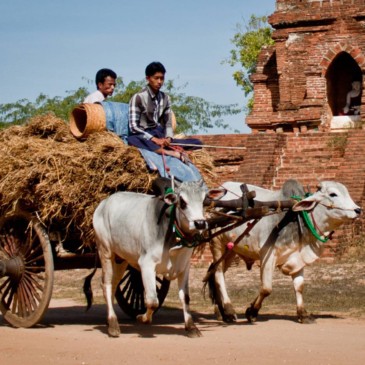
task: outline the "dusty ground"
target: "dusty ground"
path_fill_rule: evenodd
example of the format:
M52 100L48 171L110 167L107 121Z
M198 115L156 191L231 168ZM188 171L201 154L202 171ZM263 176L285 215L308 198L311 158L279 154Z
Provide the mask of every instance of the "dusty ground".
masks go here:
M337 311L326 308L313 311L318 323L311 325L302 325L296 322L294 301L289 282L278 276L274 284L274 291L280 292L281 285L291 298L288 305L268 301L258 322L254 325L248 324L243 315L243 305L247 304L246 299L242 299L241 290L248 292L251 300L254 296L253 289L242 288L243 277L257 285L258 269L248 276L242 267L230 269L227 280L230 285L238 283L239 289L235 287L238 303L234 302L239 314L238 322L227 326L216 320L212 313L212 307L208 302L204 305L196 299L201 294L193 288L200 286L205 269L192 269L192 309L196 310L193 315L204 337L192 339L185 337L181 310L175 303L175 294L174 281L165 303L170 307L162 308L155 316L152 326L137 324L126 316L117 307L122 333L118 339L109 338L106 333L104 304L96 304L86 313L79 288L76 296L62 289L65 281L78 281L85 273L81 270L64 274L56 280L53 299L42 323L31 329L15 329L4 324L0 317L0 365L41 364L84 364L90 365L109 364L158 365L165 364L241 364L248 363L257 365L286 364L361 365L365 363L365 323L363 293L355 298L363 308ZM327 266L327 271L320 265L308 274L308 288L317 284L328 287L335 286L347 276L345 268L352 271L353 276L357 274L360 287L364 288L364 265L341 265L335 266ZM351 289L344 289L341 285L342 290L335 292L331 289L334 301L351 296ZM62 293L67 297L74 299L62 299ZM307 301L311 303L310 292ZM315 306L310 304L312 311Z

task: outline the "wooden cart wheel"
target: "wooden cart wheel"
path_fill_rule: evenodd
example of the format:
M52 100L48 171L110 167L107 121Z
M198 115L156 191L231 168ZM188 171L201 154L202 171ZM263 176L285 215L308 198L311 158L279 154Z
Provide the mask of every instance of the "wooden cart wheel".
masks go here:
M38 221L31 218L27 213L17 213L16 215L0 219L0 309L5 320L12 325L16 327L32 327L40 321L48 307L51 297L53 286L53 258L50 243L47 235Z
M132 318L136 318L140 314L145 313L146 309L144 298L144 290L141 272L130 266L128 266L116 290L115 296L118 303L121 308L126 314ZM163 304L168 292L170 284L170 280L156 276L156 288L159 301L159 308Z

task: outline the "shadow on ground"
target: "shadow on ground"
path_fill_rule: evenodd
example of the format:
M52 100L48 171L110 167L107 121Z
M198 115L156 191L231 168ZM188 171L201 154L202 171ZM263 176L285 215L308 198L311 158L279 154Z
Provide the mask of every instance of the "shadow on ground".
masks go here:
M103 303L98 305L93 305L89 311L86 311L86 307L82 305L74 305L48 308L43 320L34 327L39 329L59 326L76 325L80 325L91 326L84 331L98 330L103 333L107 334L106 317L106 307ZM176 308L162 307L154 316L152 325L144 325L131 318L126 315L116 306L116 311L121 328L121 332L128 334L136 334L140 337L154 337L160 335L185 335L182 309ZM233 323L225 323L217 320L213 314L197 312L192 311L195 322L201 331L212 331L215 327L240 326L249 326L256 325L262 322L281 320L297 322L297 317L293 315L286 315L272 314L268 313L260 315L256 323L252 324L247 321L244 315L239 315L237 321ZM329 314L315 315L314 317L318 319L341 319L341 317ZM2 321L4 326L7 324Z

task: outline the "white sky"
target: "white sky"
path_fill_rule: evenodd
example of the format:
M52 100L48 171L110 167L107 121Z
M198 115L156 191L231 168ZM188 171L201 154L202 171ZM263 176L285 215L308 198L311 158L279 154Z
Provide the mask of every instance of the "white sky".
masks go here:
M219 104L245 103L243 91L235 84L232 75L235 69L221 62L229 57L233 45L230 41L237 30L237 24L246 24L252 14L259 16L272 14L275 9L275 0L259 0L255 1L241 0L161 0L157 1L137 0L98 0L1 0L0 5L0 77L2 84L0 91L0 104L14 102L23 98L33 101L42 92L50 97L65 96L67 91L75 90L82 86L88 86L90 91L94 91L94 85L88 85L85 79L93 80L98 69L105 67L113 69L126 83L143 79L146 65L152 61L161 61L167 69L166 79L174 79L176 86L188 85L182 92ZM226 120L232 128L244 133L250 133L242 114ZM214 129L210 133L222 133L222 130Z

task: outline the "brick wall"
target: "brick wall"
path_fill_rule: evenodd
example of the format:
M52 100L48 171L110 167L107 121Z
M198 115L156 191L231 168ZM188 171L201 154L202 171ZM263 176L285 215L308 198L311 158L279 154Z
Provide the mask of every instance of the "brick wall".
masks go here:
M280 188L285 181L290 178L296 179L306 187L314 190L319 180L336 180L346 185L352 197L361 207L364 203L365 197L365 130L352 130L347 132L335 133L277 134L218 135L198 136L204 144L234 147L247 147L243 150L225 149L210 149L214 160L217 186L227 180L245 182L276 190ZM360 219L356 224L347 225L335 233L334 238L327 246L324 257L329 258L334 257L334 251L338 245L344 246L354 239L361 238L364 228L364 220ZM205 262L212 260L208 249L202 254L195 255L194 262Z
M252 112L245 121L254 133L269 131L299 132L314 129L329 132L331 117L340 115L346 103L346 94L351 88L351 82L358 79L365 87L365 35L364 31L365 15L365 0L276 0L276 11L268 18L273 30L272 37L275 44L262 50L259 56L256 72L251 78L254 88L254 106ZM365 93L362 93L361 116L365 117Z

